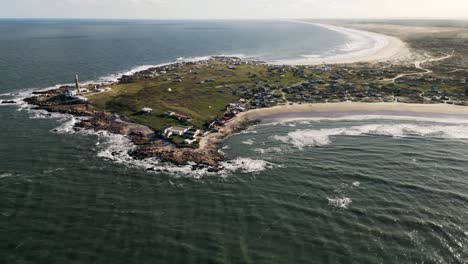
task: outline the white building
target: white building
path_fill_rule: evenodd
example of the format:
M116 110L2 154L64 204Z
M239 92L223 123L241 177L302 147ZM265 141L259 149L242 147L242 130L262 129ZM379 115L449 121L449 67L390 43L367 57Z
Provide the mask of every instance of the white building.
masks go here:
M76 92L73 90L68 90L65 92L65 96L69 98L76 98Z
M165 128L164 133L165 137L168 138L174 135L179 136L181 136L185 134L190 128L182 127L170 127L166 129Z
M197 139L185 139L184 142L184 144L190 145L197 141Z
M111 90L111 87L101 87L99 88L95 88L95 91L98 92L106 92Z
M152 108L144 107L146 108L142 108L141 112L146 113L148 114L152 112L154 110Z

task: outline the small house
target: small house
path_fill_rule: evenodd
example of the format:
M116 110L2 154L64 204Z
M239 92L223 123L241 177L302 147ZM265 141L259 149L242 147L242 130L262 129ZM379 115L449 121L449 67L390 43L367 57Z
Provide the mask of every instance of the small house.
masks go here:
M167 139L168 138L174 135L175 136L182 136L191 128L183 127L177 127L173 126L175 127L170 127L164 130L164 135Z
M141 113L147 114L152 113L153 109L151 108L146 107L141 109Z

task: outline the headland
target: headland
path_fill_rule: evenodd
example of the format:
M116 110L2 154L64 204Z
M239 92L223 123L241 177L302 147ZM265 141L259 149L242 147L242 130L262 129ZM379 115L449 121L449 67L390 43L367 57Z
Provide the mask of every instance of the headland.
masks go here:
M460 43L458 37L447 38L447 34L458 36L467 29L461 28L439 31L439 38L427 44L428 31L408 36L399 35L394 25L388 37L380 33L389 33L378 25L373 27L367 26L365 30L381 32L376 34L367 32L371 37L383 39L379 45L361 54L335 60L331 59L325 64L310 63L277 64L231 57L212 57L205 60L174 63L146 69L120 77L117 82L80 85L78 81L75 86L63 86L52 90L37 92L25 101L39 109L84 117L76 125L76 129L103 130L126 136L137 146L130 154L137 159L153 157L179 165L193 164L194 168L208 166L213 171L220 170L219 164L225 157L217 150L222 141L234 133L266 117L278 114L309 112L375 112L384 111L468 115L468 87L466 83L466 51ZM348 27L362 29L363 25L351 24ZM333 26L337 30L344 29Z

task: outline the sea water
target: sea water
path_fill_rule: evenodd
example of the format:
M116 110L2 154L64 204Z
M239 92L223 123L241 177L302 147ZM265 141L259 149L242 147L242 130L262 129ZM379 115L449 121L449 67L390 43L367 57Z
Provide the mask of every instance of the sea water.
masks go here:
M2 106L0 111L0 263L343 263L465 263L468 259L468 123L439 116L393 116L389 113L342 113L338 116L275 116L225 141L221 150L226 155L225 170L219 173L193 172L188 168L169 166L156 160L134 161L125 153L133 146L123 137L104 133L73 132L74 117L32 111L26 106ZM84 81L116 78L116 74L144 65L167 63L178 59L223 54L233 54L270 61L294 59L313 54L320 56L338 52L350 44L346 36L317 26L281 21L113 21L3 20L0 25L0 100L19 98L34 90L72 81L77 72ZM157 166L163 173L146 171Z

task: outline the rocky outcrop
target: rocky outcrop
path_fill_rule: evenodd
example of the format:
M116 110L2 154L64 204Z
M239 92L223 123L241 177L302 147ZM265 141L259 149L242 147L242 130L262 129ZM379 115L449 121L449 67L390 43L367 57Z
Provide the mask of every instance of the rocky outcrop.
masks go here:
M164 161L168 161L173 163L177 165L186 165L192 163L201 164L209 166L217 166L219 162L223 160L223 156L214 150L191 149L189 148L178 148L172 145L169 145L165 142L160 140L149 144L143 145L138 148L130 154L135 157L141 159L151 157L156 157Z
M76 104L73 100L69 100L64 94L68 87L63 87L53 90L35 93L36 96L23 100L28 103L36 106L36 109L40 109L52 112L56 112L70 114L76 116L88 117L75 125L75 127L99 131L108 131L111 133L123 135L132 141L137 147L130 155L138 159L142 159L152 157L156 157L164 161L173 163L177 165L198 164L194 167L201 166L209 166L215 169L221 160L223 160L223 156L217 152L217 147L214 145L208 148L199 149L185 148L179 148L172 144L164 140L157 138L153 130L145 126L121 120L118 115L112 113L95 111L90 108L87 104Z
M4 100L6 101L1 101L1 104L16 104L16 101L10 100Z

